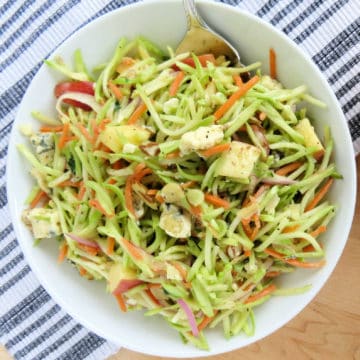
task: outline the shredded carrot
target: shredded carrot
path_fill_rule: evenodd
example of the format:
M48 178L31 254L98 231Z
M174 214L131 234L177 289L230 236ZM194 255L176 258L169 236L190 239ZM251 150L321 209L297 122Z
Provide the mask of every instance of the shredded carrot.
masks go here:
M191 205L190 207L190 211L196 218L200 218L202 213L202 210L200 204L199 206L195 206Z
M111 165L112 169L117 170L121 169L125 167L124 161L121 159L115 162Z
M324 266L326 262L323 260L316 262L302 262L296 259L288 259L283 255L271 249L265 249L264 252L276 258L296 267L307 268L318 268Z
M230 202L219 197L209 193L205 193L204 197L206 202L207 202L217 207L223 207L224 209L228 209L230 206Z
M178 262L174 261L170 264L172 264L180 274L184 281L185 279L186 281L187 276L187 272L184 268L184 267L179 264Z
M100 132L104 130L107 124L111 122L111 120L107 118L103 118L105 119L102 119L98 125L98 131Z
M160 190L154 189L148 189L146 194L150 196L155 196L158 192Z
M162 287L161 284L157 283L148 283L147 287L150 288L160 288Z
M136 218L136 213L134 208L132 192L132 186L134 182L139 181L140 181L142 177L151 172L151 169L146 168L146 164L141 163L136 166L134 170L134 174L131 175L127 177L125 185L125 204L129 212Z
M250 240L254 240L256 237L260 229L261 225L260 219L258 214L256 213L249 218L241 220L242 225L244 230L246 234ZM254 226L250 225L253 224Z
M79 189L78 195L77 196L78 200L82 200L85 194L86 190L86 188L84 182L81 182Z
M95 118L94 118L92 119L91 120L91 125L93 133L93 140L92 138L93 143L95 143L97 139L99 134L99 130L97 122Z
M311 210L316 207L316 206L323 198L329 190L334 180L333 178L329 178L323 186L315 195L311 202L306 206L305 211L307 211Z
M147 107L145 103L141 102L141 104L137 107L133 113L129 118L127 123L128 125L132 125L136 123L141 116L147 111Z
M276 171L275 173L280 176L285 176L290 173L299 168L299 167L304 164L300 161L297 161L284 166Z
M136 215L133 203L132 190L133 181L132 176L128 176L127 180L126 181L124 194L125 196L125 203L126 207L131 214L136 218Z
M47 132L62 132L63 130L63 125L59 126L43 126L40 128L40 132L44 133Z
M46 198L47 196L46 192L40 189L37 193L33 200L31 201L29 206L30 206L31 209L36 207L42 199Z
M81 181L76 182L70 181L72 180L68 180L64 181L57 185L59 187L80 187L82 183Z
M210 317L209 317L205 315L203 319L198 326L198 328L199 332L206 328L211 322L215 317L218 312L218 310L214 310L214 315Z
M161 305L158 299L155 297L150 288L146 289L145 290L146 293L152 301L158 306L162 306Z
M318 151L313 154L313 156L315 159L315 160L319 162L323 157L325 153L326 152L322 149Z
M324 225L319 226L317 229L316 229L310 233L311 236L316 237L327 230L327 227Z
M167 160L177 158L180 156L180 150L176 150L176 151L169 153L166 155L166 159L169 159Z
M272 293L276 290L276 286L273 284L271 284L256 294L253 295L248 297L245 301L245 305L246 304L257 301L266 296Z
M273 278L278 276L282 273L279 271L268 271L265 276L271 278Z
M299 224L295 224L295 225L285 227L282 232L283 233L288 233L295 232L300 226Z
M121 100L123 97L123 95L121 91L114 83L110 82L108 82L108 86L110 90L117 100Z
M115 243L115 238L111 237L108 237L107 248L107 253L108 255L112 255L114 253Z
M59 264L63 262L65 259L67 255L68 250L68 246L67 243L64 242L61 247L59 253L58 258L57 260Z
M201 151L201 155L205 157L209 157L214 155L220 153L224 152L230 149L231 144L229 143L222 143L224 144L219 144L212 147L206 150Z
M152 173L152 170L150 168L146 168L133 175L133 179L135 182L139 182L141 181L143 177Z
M99 150L107 153L111 153L112 151L111 149L104 144L100 142L99 146L98 144L97 150Z
M63 126L62 134L61 135L58 144L59 149L63 149L67 141L67 139L69 135L69 123L65 123Z
M98 253L98 249L97 249L93 247L78 243L77 246L78 247L85 251L89 254L93 256L96 256Z
M110 218L114 216L114 213L108 214L110 213L107 213L103 206L101 204L97 199L93 199L89 200L89 205L94 208L101 212L103 215L109 218Z
M171 97L175 96L184 78L185 74L183 71L179 71L172 83L169 89L169 93L170 97Z
M198 183L197 182L192 180L193 181L184 182L186 183L181 184L182 189L186 189L194 186Z
M215 63L215 58L213 54L201 54L203 55L198 55L198 59L202 67L207 67L207 64L208 62ZM191 57L190 57L180 61L192 67L195 67L195 63L193 58ZM175 70L180 70L176 64L171 67Z
M79 272L81 276L85 276L87 273L86 269L84 267L81 266L77 269L79 269Z
M244 256L249 257L251 256L251 250L245 250L244 252Z
M163 204L165 201L165 199L161 196L159 192L155 195L155 200L159 202L161 204Z
M84 126L83 124L79 123L76 124L77 127L81 132L86 139L88 141L93 144L94 143L94 139L93 138L88 131Z
M122 241L131 256L137 260L143 260L144 256L141 250L129 241L127 239L123 238Z
M243 86L244 84L241 77L237 74L236 73L233 77L234 80L236 85L239 87Z
M256 74L253 78L252 78L236 91L230 96L228 100L217 109L214 114L216 120L219 120L234 104L239 98L247 93L260 79Z
M112 185L116 183L118 181L114 178L110 178L107 182L109 182L107 183Z
M269 62L270 74L271 78L276 79L277 77L277 71L276 58L276 54L273 48L270 48L269 51Z
M115 297L117 300L119 306L122 312L127 312L127 307L122 295L120 294L116 294Z

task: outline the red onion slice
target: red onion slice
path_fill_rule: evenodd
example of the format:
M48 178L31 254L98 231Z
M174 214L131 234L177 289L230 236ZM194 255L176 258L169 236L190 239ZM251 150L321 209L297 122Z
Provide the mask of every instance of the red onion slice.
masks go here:
M188 304L182 299L178 299L178 303L184 311L188 319L193 335L197 337L199 335L199 331L197 325L194 314L193 313Z
M69 237L73 240L78 243L92 248L97 250L101 250L101 249L98 244L94 242L78 236L74 234L69 233L65 234L65 235Z

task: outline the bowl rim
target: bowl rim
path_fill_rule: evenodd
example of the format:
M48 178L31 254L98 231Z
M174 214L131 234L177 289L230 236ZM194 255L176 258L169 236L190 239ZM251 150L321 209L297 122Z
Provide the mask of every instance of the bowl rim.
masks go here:
M175 358L182 358L181 354L177 354L161 351L146 351L130 344L121 344L115 336L111 336L95 328L93 324L86 319L78 317L76 311L68 307L66 303L59 294L55 291L48 280L46 275L36 266L35 261L27 249L23 244L24 239L20 236L21 232L19 223L16 216L16 207L12 198L13 187L12 182L9 176L9 171L6 171L6 189L11 218L15 233L26 260L42 286L50 295L62 308L66 312L82 325L105 339L115 344L137 352L141 352L149 355L170 357ZM345 125L347 129L347 139L350 143L347 150L352 154L351 168L351 189L349 190L352 194L356 195L356 176L355 155L347 122L337 99L332 89L326 79L324 75L316 65L308 54L299 47L295 42L282 32L264 20L249 12L241 9L234 5L221 3L210 0L199 0L198 3L206 5L216 11L216 8L225 8L232 12L239 13L254 22L259 23L266 28L276 33L276 35L284 40L288 46L300 51L306 61L317 75L323 82L340 116L341 120ZM268 336L284 326L303 310L315 297L324 286L329 279L339 260L347 242L355 210L356 196L353 197L352 203L348 204L352 217L344 227L344 240L342 244L340 253L334 262L328 265L326 274L321 282L316 288L311 290L311 296L287 316L285 321L281 321L271 328L266 329L260 336L255 334L248 343L237 346L230 347L213 351L205 352L196 349L191 357L210 356L240 349L242 347L247 346ZM95 26L109 18L123 12L134 10L139 7L150 6L154 4L162 4L165 6L169 4L170 0L149 0L128 4L100 16L87 23L76 30L60 42L48 56L51 57L64 46L81 32L85 32L90 28ZM20 103L20 105L15 116L14 125L16 125L19 113L24 104L24 100L31 92L31 85L37 78L46 65L43 63L38 70L28 86ZM9 150L6 163L6 169L11 168L10 160L14 151L16 151L13 139L18 129L13 125L9 138ZM180 2L180 0L172 0L172 2Z

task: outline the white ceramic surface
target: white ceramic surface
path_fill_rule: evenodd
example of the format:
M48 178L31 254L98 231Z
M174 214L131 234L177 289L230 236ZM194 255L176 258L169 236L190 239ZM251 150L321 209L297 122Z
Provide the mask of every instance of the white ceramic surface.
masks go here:
M270 334L285 324L301 311L313 298L331 274L341 254L347 239L353 216L356 189L354 155L347 125L337 101L325 79L313 63L287 37L256 17L240 11L235 8L217 3L199 1L199 10L209 24L223 33L240 51L243 64L262 60L264 73L268 71L268 48L273 47L277 52L279 80L290 88L305 83L312 94L328 104L327 110L310 108L310 114L314 118L319 129L325 124L329 124L335 139L335 160L344 179L336 182L329 197L338 204L338 213L324 238L327 255L327 266L317 271L299 271L283 277L280 282L283 287L301 286L310 283L314 286L306 294L290 297L275 297L256 310L256 334L251 338L241 335L226 341L220 329L208 332L207 337L211 348L209 352L201 351L190 345L184 345L177 334L160 317L144 318L141 312L121 313L113 297L104 292L105 284L85 281L67 264L57 265L57 243L43 241L39 247L33 247L31 235L20 221L24 201L31 187L31 178L27 173L28 165L16 150L16 144L24 142L24 138L18 133L19 124L32 122L30 111L36 109L48 114L53 114L55 101L51 90L60 77L43 65L29 87L23 99L15 121L10 141L7 168L7 178L8 198L15 231L26 258L41 283L54 299L71 315L91 330L116 344L144 353L168 357L192 357L212 355L239 348L254 342ZM175 46L185 33L186 21L180 1L154 0L119 9L92 22L67 39L55 52L70 62L73 51L80 47L90 68L108 59L120 37L125 36L129 38L142 34L159 44Z

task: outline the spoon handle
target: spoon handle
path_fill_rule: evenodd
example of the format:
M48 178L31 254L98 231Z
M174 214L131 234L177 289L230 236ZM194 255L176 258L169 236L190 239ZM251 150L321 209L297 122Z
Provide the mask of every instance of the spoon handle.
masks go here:
M187 17L188 23L188 28L190 28L194 26L197 27L203 27L207 28L207 26L203 19L202 19L198 13L197 8L196 10L195 0L183 0L183 4L185 12Z

